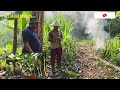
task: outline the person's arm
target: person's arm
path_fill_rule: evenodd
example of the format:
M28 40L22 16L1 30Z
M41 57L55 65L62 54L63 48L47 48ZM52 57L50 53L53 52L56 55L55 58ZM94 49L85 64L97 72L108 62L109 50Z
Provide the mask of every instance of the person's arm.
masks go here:
M49 31L48 37L48 41L50 41L51 40L51 36Z
M26 49L29 53L34 53L30 46L29 47L29 42L24 42L24 45Z
M63 36L62 31L61 33L60 31L60 36L56 38L58 38L61 42L63 38Z
M50 32L48 37L48 41L52 42L57 38L53 38L51 32Z
M63 38L63 33L61 31L61 41Z

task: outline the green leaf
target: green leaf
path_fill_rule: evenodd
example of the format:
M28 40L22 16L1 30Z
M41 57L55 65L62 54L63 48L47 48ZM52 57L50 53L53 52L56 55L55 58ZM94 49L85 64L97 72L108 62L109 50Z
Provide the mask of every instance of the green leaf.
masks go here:
M15 56L14 54L10 54L8 57L12 59L16 57Z
M28 24L27 20L26 19L26 18L31 16L31 12L29 11L17 11L13 13L12 14L21 14L19 15L26 17L24 18L19 18L18 21L18 27L20 30L24 30ZM10 27L13 27L14 25L14 21L12 21L16 18L7 18L8 21L10 25ZM4 20L2 19L4 18L0 18L0 21ZM7 13L4 15L11 15L11 14L7 14Z
M14 27L14 21L12 20L8 20L8 24L10 25L5 25L10 28L10 26L12 30Z
M6 50L12 51L12 44L7 44L6 46Z
M18 57L14 58L18 60L23 59L19 57Z
M116 17L120 17L120 11L117 11L116 16Z
M9 20L8 23L12 26L14 26L14 21L13 20Z
M20 30L24 30L26 28L27 22L26 18L19 18L18 21L18 26Z
M0 17L0 22L1 22L5 19L3 17Z
M31 12L29 11L23 11L22 16L25 18L31 18L32 16Z
M72 71L66 70L62 70L64 71L70 75L78 77L76 76L80 76L80 74L78 74Z

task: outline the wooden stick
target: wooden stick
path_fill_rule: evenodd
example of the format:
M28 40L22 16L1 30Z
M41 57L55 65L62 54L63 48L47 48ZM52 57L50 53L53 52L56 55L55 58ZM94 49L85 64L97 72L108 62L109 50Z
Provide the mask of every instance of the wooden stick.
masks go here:
M99 57L96 57L96 59L98 59L103 62L103 63L112 67L118 70L119 71L120 71L120 67L114 65L109 62L105 61L107 60L103 60Z

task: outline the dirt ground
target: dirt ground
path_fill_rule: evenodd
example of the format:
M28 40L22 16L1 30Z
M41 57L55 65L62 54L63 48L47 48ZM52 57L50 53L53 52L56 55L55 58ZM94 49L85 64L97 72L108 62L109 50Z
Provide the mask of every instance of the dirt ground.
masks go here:
M80 71L81 79L120 79L120 71L118 71L112 67L111 67L107 65L106 65L100 61L95 59L94 57L95 55L95 51L93 46L79 46L76 48L76 52L78 56L77 62L78 61L80 67Z
M120 71L118 71L112 67L111 67L107 65L106 65L100 61L95 59L94 57L95 55L95 51L93 47L94 46L87 45L89 46L83 46L77 45L76 50L75 49L77 56L77 58L74 63L71 69L70 70L74 69L73 71L77 73L78 75L79 73L79 77L72 77L64 72L58 72L60 73L53 76L50 75L49 74L47 79L120 79ZM69 69L67 68L71 66L69 64L66 68ZM64 67L65 69L65 66ZM50 72L50 69L49 70Z

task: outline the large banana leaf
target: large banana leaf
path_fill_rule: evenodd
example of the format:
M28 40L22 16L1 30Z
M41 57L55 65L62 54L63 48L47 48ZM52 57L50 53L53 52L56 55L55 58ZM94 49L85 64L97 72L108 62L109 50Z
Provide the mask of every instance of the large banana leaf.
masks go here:
M26 18L19 18L18 21L18 27L20 30L24 30L26 28L27 22Z
M22 14L24 17L27 17L25 18L19 18L18 21L18 26L20 30L24 30L28 24L28 22L27 18L28 18L30 18L31 14L31 11L23 11Z

